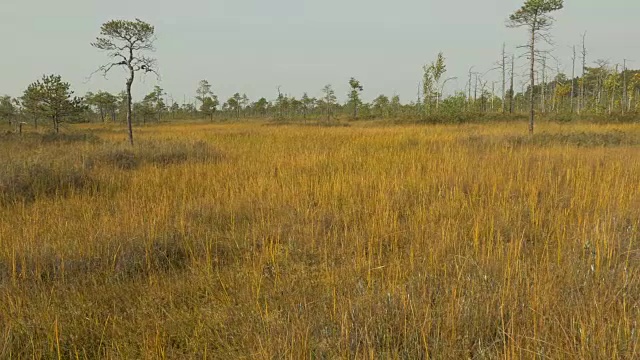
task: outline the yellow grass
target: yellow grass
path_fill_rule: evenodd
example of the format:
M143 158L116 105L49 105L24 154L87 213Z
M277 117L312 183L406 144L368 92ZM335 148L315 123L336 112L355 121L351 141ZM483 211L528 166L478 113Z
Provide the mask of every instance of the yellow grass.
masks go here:
M69 167L92 180L87 185L52 193L39 193L32 199L0 203L0 358L230 359L639 359L640 277L640 128L636 125L539 125L540 136L528 140L524 123L483 125L386 127L357 124L350 127L272 126L261 124L196 124L152 126L137 130L137 139L170 152L177 146L205 141L212 155L175 163L142 162L135 169L120 168L109 162L109 149L126 149L122 128L97 126L73 127L75 133L92 131L105 141L36 142L32 139L0 138L1 156L17 170L26 162L49 165L54 172ZM143 151L140 145L131 151L140 159Z

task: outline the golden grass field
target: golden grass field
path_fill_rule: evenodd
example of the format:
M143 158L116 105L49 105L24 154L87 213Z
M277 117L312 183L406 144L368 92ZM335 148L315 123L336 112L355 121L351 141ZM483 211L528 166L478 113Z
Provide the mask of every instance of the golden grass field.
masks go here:
M217 124L156 124L136 129L137 146L128 148L122 126L69 125L66 138L0 135L0 264L0 358L35 359L640 359L640 125L539 124L536 137L527 137L525 123L472 124L453 126L420 126L353 123L349 128L255 123Z

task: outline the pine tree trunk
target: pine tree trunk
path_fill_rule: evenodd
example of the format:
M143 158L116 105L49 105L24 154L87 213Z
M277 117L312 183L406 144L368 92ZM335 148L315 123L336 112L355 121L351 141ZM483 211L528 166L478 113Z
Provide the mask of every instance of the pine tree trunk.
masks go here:
M575 65L576 55L575 46L573 46L572 70L571 90L570 107L570 113L573 114L574 110L574 102L575 74Z
M133 134L132 127L132 100L131 89L134 77L134 72L132 68L130 71L130 78L126 81L127 101L127 114L126 114L128 130L128 138L131 146L135 145L134 144Z
M330 105L328 101L327 102L327 122L330 122Z
M530 30L531 34L530 53L530 109L529 130L529 134L533 136L534 130L535 110L534 97L535 75L535 26L532 26ZM536 23L536 19L534 19L534 23Z
M505 49L505 45L503 42L502 57L502 114L506 113L506 101L505 97L506 87L506 58Z
M624 59L623 62L623 69L622 73L623 81L622 95L621 102L621 114L624 115L626 111L626 104L627 104L626 100L628 95L627 92L626 70L626 59Z
M513 54L512 56L511 72L510 81L510 92L509 96L510 100L510 113L513 114L514 112L514 96L515 98L514 89L514 75L515 61L515 57Z
M472 81L471 74L472 76L471 69L469 71L468 89L468 98L467 102L469 111L471 110L471 85Z
M546 58L547 57L543 56L542 61L542 77L540 86L541 88L541 113L544 114L546 113Z
M578 114L580 114L583 109L584 109L586 104L585 101L585 82L586 60L586 48L585 43L586 33L584 33L582 39L582 76L580 96L580 104L578 107Z

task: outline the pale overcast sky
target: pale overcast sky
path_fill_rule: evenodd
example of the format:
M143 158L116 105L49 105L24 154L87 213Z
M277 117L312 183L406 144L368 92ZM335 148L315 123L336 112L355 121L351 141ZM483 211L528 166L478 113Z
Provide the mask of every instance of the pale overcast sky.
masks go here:
M141 19L155 25L157 34L156 53L162 77L159 83L151 76L134 83L134 96L139 98L158 83L178 102L192 98L199 80L208 78L215 93L225 100L235 92L245 93L253 100L263 96L270 100L276 97L276 85L282 85L283 92L298 97L304 92L318 97L324 84L331 83L342 101L348 90L348 79L353 76L364 84L364 99L370 100L381 94L399 94L403 102L414 100L424 64L433 60L439 51L445 52L448 68L447 76L458 76L461 80L450 82L449 91L464 87L467 69L474 65L479 72L489 70L498 59L502 44L506 41L508 52L527 40L523 30L508 29L504 26L508 15L521 6L523 0L252 0L104 0L0 0L0 29L4 49L0 57L0 94L19 96L27 85L45 74L56 73L71 83L78 94L102 89L117 92L124 88L124 72L114 72L107 81L99 75L86 82L89 74L108 59L90 44L98 34L101 24L111 19ZM558 55L566 72L571 73L570 46L580 42L580 34L586 30L589 64L598 59L608 59L613 63L622 63L622 59L631 59L630 67L640 67L640 27L638 23L640 0L567 0L564 9L556 14L557 23L553 31ZM499 80L497 72L491 80Z

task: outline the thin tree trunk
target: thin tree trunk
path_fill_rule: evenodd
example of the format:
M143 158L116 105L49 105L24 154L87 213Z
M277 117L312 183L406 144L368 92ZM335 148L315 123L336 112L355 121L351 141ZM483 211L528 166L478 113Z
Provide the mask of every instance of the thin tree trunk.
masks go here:
M544 114L546 113L546 56L543 55L542 62L542 76L541 83L540 88L541 86L541 113Z
M529 130L529 134L533 136L534 130L535 110L534 97L535 75L535 35L536 33L535 26L531 26L530 33L531 31L530 56L530 109ZM537 19L534 17L533 24L537 23Z
M470 111L471 97L471 84L472 80L471 75L472 77L471 68L469 71L468 89L468 99L467 103L469 104L469 109Z
M614 77L614 81L613 86L610 92L610 108L609 115L611 115L615 109L615 101L617 89L616 88L615 80L617 79L618 73L618 65L616 65L615 68Z
M559 106L557 104L557 87L558 85L557 80L556 82L553 86L552 91L552 105L551 112L555 112L557 115Z
M492 88L491 105L491 109L492 113L494 111L494 107L495 91L495 82L492 82Z
M527 106L525 94L526 94L526 83L523 82L522 85L522 90L521 92L523 96L518 107L521 110L518 110L522 113L526 113L526 104Z
M132 126L132 100L131 89L134 77L134 73L132 69L130 72L130 77L127 81L126 85L127 97L127 112L126 119L127 117L128 135L129 141L131 146L135 145L134 144Z
M511 71L510 82L510 96L509 94L510 100L510 113L513 114L514 112L514 96L515 98L514 89L514 75L515 61L515 57L512 53Z
M506 58L505 47L505 43L503 43L502 54L502 107L502 114L506 113L506 101L505 97L506 87Z
M580 114L584 109L586 104L585 103L585 83L586 61L586 54L587 56L585 41L586 36L586 32L585 32L582 37L582 76L580 96L580 104L578 108L578 114Z
M626 70L626 59L623 59L623 68L622 72L623 76L623 87L621 103L621 114L624 115L626 111L627 97L628 96L627 91Z
M477 73L475 77L474 94L474 105L477 101L477 95L478 81L478 77Z
M330 122L330 105L328 101L327 102L327 122Z
M422 105L421 91L422 83L423 82L419 81L418 86L417 97L416 108L418 117L422 118L421 103Z
M603 93L602 86L600 78L598 81L597 101L596 99L597 107L597 112L599 115L600 111L601 106L602 108L602 102L603 100L602 91Z
M570 113L573 114L574 110L574 99L575 91L574 93L575 83L575 70L576 50L574 45L573 47L572 68L571 88L571 92L570 97L571 95L570 102Z
M610 116L613 112L615 105L615 89L616 88L612 89L610 93L608 91L609 99L609 106L608 115Z

